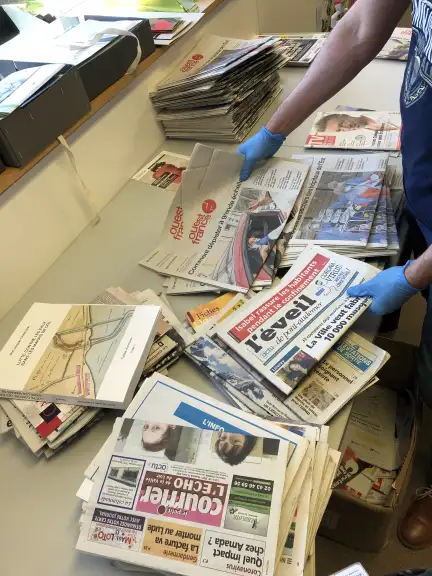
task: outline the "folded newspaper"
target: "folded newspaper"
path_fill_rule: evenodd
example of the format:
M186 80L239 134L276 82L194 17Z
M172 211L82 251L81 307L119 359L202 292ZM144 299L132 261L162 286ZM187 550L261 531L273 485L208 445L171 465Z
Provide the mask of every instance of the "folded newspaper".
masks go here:
M233 350L275 386L288 395L364 311L370 306L370 298L349 298L346 293L349 287L371 279L378 273L377 269L361 261L353 260L318 247L312 247L305 251L275 289L269 290L253 299L216 328L216 334Z
M291 210L304 182L309 168L306 164L274 158L267 161L265 166L257 169L246 183L238 181L243 156L196 144L188 168L182 173L182 184L175 197L167 217L159 244L139 264L163 274L207 283L219 287L240 292L247 292L256 278L271 283L274 277L275 265L282 257L277 252L277 241L282 234Z
M376 57L376 58L381 59L392 60L407 61L412 35L412 28L402 28L396 27L390 38Z
M337 148L371 150L400 150L400 135L402 127L400 112L378 111L343 111L338 110L327 112L319 112L316 117L311 131L306 141L305 148Z
M168 378L155 375L146 381L123 418L118 420L110 437L103 449L84 517L77 548L82 551L148 568L179 574L212 574L214 570L235 574L245 570L271 576L278 564L278 548L280 529L291 524L301 486L311 464L311 458L305 458L311 443L299 435L251 416L246 420L243 413L197 393Z

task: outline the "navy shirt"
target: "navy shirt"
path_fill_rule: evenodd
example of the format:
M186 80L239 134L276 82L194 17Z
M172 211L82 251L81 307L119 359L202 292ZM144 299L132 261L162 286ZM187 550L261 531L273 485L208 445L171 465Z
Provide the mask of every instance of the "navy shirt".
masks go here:
M408 205L420 223L432 231L432 0L413 0L412 17L412 39L401 94L401 110L403 127L402 134L402 153L405 189Z

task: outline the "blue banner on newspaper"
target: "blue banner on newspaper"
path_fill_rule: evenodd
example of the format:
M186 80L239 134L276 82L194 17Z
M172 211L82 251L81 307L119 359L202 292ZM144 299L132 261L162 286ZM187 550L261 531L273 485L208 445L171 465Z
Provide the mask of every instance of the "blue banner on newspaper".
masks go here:
M246 432L209 414L183 402L181 402L176 409L174 415L179 418L201 429L206 429L216 431L222 431L240 434L245 434Z

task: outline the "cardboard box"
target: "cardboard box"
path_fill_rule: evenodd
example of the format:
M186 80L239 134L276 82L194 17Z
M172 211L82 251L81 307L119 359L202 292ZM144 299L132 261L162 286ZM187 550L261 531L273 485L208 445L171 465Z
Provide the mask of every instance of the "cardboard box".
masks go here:
M89 99L93 99L122 77L127 71L137 54L137 44L134 38L126 36L119 36L104 48L100 50L92 57L78 65L77 67ZM140 44L142 53L141 60L147 57L154 52L155 47L151 30L150 24L148 20L139 20L136 24L130 31L136 35ZM111 24L107 22L107 28Z
M374 505L359 499L341 490L333 492L319 530L319 534L358 550L370 552L378 552L387 544L393 523L396 519L395 510L402 500L410 478L420 422L418 414L414 421L410 446L403 465L395 481L386 506ZM380 379L379 385L397 390L401 390L412 387L416 347L407 344L378 337L374 343L391 353L391 358L378 375Z
M90 110L90 103L79 74L75 68L67 66L63 74L44 87L23 105L0 120L0 155L5 165L16 167L24 166L40 153L60 135L72 126ZM4 74L9 74L13 69L10 62L0 60L0 71Z

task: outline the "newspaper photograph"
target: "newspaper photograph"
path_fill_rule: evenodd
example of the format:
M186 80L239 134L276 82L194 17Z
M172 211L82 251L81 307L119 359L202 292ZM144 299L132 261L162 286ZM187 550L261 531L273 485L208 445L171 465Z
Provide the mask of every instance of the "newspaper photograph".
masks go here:
M370 154L366 155L341 156L333 155L314 157L305 191L302 195L302 203L292 230L289 245L304 244L367 246L378 203L388 159L388 154ZM295 155L295 160L301 160L301 156Z
M318 247L308 247L302 254L277 287L256 297L217 327L216 333L227 345L284 393L289 395L317 363L370 305L370 298L349 298L346 293L348 288L373 278L379 271L366 263L348 258Z
M396 27L390 38L376 57L376 58L381 59L407 61L412 34L412 28L404 28Z
M387 212L387 203L386 186L383 184L379 197L367 244L366 249L377 248L388 248Z
M321 425L327 422L355 395L370 381L389 358L389 354L352 331L350 331L339 340L307 377L306 376L285 402L290 409L299 419L311 424Z
M277 251L277 242L285 227L289 214L300 191L309 169L307 165L275 158L270 159L245 182L237 181L243 160L241 155L218 150L198 143L194 149L189 166L182 174L182 184L169 211L158 246L139 263L145 267L165 275L180 277L243 293L247 292L256 278L271 281L281 256Z
M312 128L307 138L305 148L337 148L371 150L400 150L400 136L402 125L401 117L399 112L381 111L343 111L338 110L327 112L319 112L316 117Z
M188 167L189 157L171 152L162 151L150 162L138 171L132 178L149 185L177 192L181 182L183 171Z
M276 426L251 417L247 423L234 408L224 405L209 406L187 388L166 377L157 375L145 382L123 419L118 420L108 443L104 449L87 508L77 548L85 552L186 576L214 574L215 570L231 574L253 571L256 576L270 576L274 572L278 531L285 483L294 474L294 456L297 470L307 450L308 441ZM297 447L289 460L288 453L291 444ZM253 430L261 432L253 436Z

